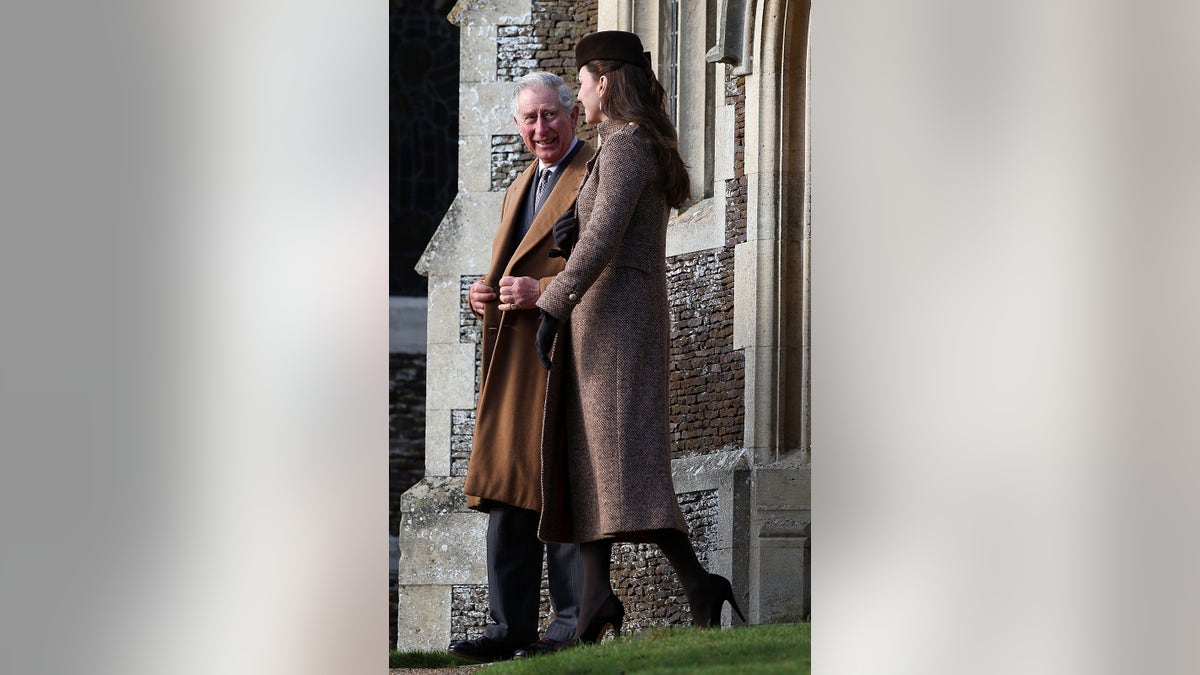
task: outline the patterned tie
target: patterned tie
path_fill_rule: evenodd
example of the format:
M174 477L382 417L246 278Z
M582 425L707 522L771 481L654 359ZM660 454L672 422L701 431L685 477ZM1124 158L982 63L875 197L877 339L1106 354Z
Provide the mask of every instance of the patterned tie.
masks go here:
M535 214L539 212L546 196L546 187L550 176L552 172L550 168L544 168L539 171L539 175L535 193Z

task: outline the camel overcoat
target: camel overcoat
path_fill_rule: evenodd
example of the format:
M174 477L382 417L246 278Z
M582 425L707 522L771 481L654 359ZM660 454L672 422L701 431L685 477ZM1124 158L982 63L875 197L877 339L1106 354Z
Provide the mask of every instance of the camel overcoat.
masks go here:
M585 542L605 538L641 541L640 531L672 528L687 532L671 479L668 378L670 335L665 253L669 212L651 143L635 124L606 120L598 128L601 144L578 196L579 240L564 268L544 290L537 305L567 324L569 330L557 337L554 369L563 368L562 381L548 395L543 454L543 507L539 523L539 537L546 541ZM558 353L568 343L568 359Z
M489 500L532 510L540 510L540 448L546 381L546 372L538 358L534 343L540 312L534 308L501 312L496 301L484 306L479 390L472 450L464 489L469 507L487 512ZM555 246L551 226L575 201L587 162L594 150L581 140L581 146L565 167L522 241L516 242L522 205L539 164L536 160L510 184L503 199L500 224L493 241L491 264L481 281L497 290L503 276L525 276L539 279L543 291L563 266L563 258L551 258L548 251Z

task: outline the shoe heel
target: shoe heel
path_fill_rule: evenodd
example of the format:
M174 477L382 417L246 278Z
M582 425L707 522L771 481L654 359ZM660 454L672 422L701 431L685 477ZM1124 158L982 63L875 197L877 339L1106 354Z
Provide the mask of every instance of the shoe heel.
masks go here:
M620 637L625 612L622 603L613 595L606 599L599 612L589 621L585 630L578 634L578 642L585 644L595 644L599 642L611 626L616 637Z
M738 605L737 602L732 593L731 589L726 598L735 612L743 623L746 623L746 620L742 611Z
M747 623L745 617L737 603L731 584L724 576L709 573L707 587L704 593L711 599L708 604L709 610L706 623L700 614L694 614L694 624L703 627L719 627L721 623L721 615L725 601L729 602L735 612L743 623Z

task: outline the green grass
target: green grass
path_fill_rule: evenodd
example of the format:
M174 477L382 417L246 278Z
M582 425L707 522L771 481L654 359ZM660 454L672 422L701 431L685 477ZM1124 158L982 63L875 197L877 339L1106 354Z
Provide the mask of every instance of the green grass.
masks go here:
M440 668L467 665L475 663L451 654L447 651L433 652L411 651L391 651L389 655L389 668Z
M487 675L524 675L558 673L601 675L632 673L647 675L695 673L699 674L810 673L810 623L731 628L719 631L688 628L659 629L593 646L582 646L554 654L535 658L494 664L486 669ZM428 654L442 659L438 664L420 665L411 660L398 664L397 653L393 652L392 667L422 668L462 665L467 662L447 654Z

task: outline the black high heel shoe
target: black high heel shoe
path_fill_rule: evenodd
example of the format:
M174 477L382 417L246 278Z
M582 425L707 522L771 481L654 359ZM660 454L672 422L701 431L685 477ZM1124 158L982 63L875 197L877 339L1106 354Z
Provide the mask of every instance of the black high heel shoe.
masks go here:
M727 601L744 624L746 620L736 601L731 584L726 578L720 575L709 573L704 587L688 598L693 617L693 625L706 628L720 625L722 608Z
M595 644L601 639L609 627L612 627L616 636L620 636L625 610L622 604L615 595L609 595L595 613L582 632L578 634L577 642L584 644Z

